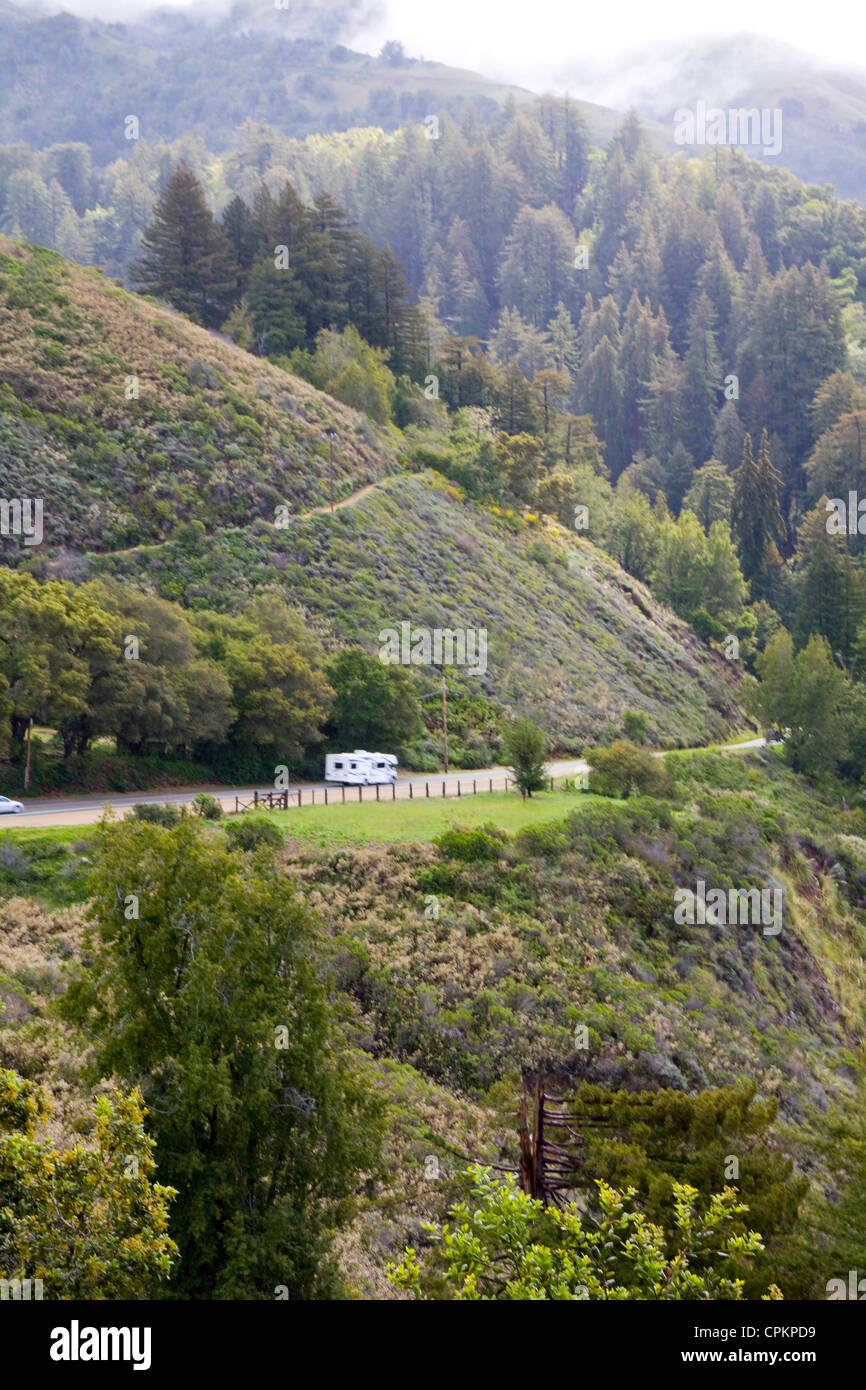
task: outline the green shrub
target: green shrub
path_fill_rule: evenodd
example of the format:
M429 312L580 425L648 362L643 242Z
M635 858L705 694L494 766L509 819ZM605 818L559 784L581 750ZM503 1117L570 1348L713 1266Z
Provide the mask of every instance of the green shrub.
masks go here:
M284 838L276 825L266 819L253 817L245 817L240 820L226 825L226 833L232 848L249 852L261 845L281 846Z
M200 793L194 798L193 805L197 814L205 819L216 820L222 818L222 806L217 799L205 793Z
M501 852L504 839L502 832L490 827L484 829L450 829L434 839L434 843L445 858L474 862L496 859Z
M147 803L136 803L132 809L132 815L136 820L160 825L164 827L171 827L177 824L186 813L183 807L169 804Z
M607 749L593 749L587 754L591 767L589 782L591 791L602 795L621 798L636 794L660 797L669 795L671 790L671 780L669 772L662 762L647 751L625 740L618 739Z
M648 729L648 715L641 711L629 711L624 712L623 721L623 727L627 739L634 744L641 745L646 744Z

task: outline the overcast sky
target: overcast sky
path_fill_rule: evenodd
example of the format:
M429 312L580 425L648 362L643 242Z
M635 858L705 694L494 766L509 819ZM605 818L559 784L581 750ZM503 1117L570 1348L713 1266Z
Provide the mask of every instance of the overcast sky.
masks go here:
M866 66L866 10L848 0L766 0L727 0L717 5L676 3L672 0L613 0L609 3L566 3L556 0L423 0L382 0L385 17L368 37L400 37L411 53L467 66L531 86L543 85L580 60L609 65L621 54L634 58L636 49L703 37L728 37L747 31L791 44L828 61Z
M358 10L378 9L382 17L341 38L355 47L375 53L387 37L401 39L410 55L449 62L533 88L572 86L575 73L603 72L607 82L624 56L639 72L643 50L710 37L729 37L745 31L788 43L833 64L866 68L866 9L845 0L768 0L727 0L717 5L684 5L673 0L566 3L562 0L358 0ZM145 0L43 0L49 7L120 20L154 7ZM169 0L193 13L204 4L210 9L221 5L221 0ZM336 0L319 0L323 8Z

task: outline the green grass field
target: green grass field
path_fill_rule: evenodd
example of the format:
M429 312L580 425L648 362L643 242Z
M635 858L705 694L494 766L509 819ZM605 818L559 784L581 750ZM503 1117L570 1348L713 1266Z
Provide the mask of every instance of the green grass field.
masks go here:
M264 814L287 833L287 839L311 846L327 848L351 844L419 842L428 843L446 830L455 826L477 827L489 822L510 833L545 821L561 819L572 810L603 799L588 793L541 792L526 800L512 792L483 793L471 797L360 804L348 803L328 806L309 806Z
M427 842L453 826L477 826L490 823L510 832L545 821L560 819L572 810L603 799L586 793L540 792L524 802L516 792L481 793L470 797L374 803L370 802L307 806L277 812L261 811L249 813L273 821L289 840L324 849L351 844ZM60 845L87 844L94 833L95 825L0 828L0 844L12 842L26 848L29 840Z

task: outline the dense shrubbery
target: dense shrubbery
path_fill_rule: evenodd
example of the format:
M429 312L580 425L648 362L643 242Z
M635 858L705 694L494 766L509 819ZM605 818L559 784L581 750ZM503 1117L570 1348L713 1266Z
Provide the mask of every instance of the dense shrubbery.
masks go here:
M592 749L586 754L591 767L589 781L590 790L599 794L620 798L635 795L666 796L671 792L671 780L667 769L659 758L627 741L618 739L608 748Z
M244 816L241 820L228 822L225 827L226 838L232 848L251 853L260 846L277 847L283 845L283 836L277 825L261 817Z
M632 1189L620 1194L603 1181L596 1183L592 1215L572 1200L562 1208L545 1206L519 1189L512 1177L494 1178L491 1171L475 1165L466 1170L471 1206L464 1200L451 1206L444 1227L426 1226L428 1250L422 1263L413 1247L407 1249L398 1265L389 1266L389 1279L416 1298L470 1300L741 1300L743 1296L743 1279L731 1278L733 1262L747 1263L764 1249L759 1232L737 1233L738 1220L749 1210L730 1186L714 1194L703 1207L696 1189L683 1182L674 1184L675 1207L666 1230L631 1207ZM781 1300L779 1289L772 1285L766 1297Z

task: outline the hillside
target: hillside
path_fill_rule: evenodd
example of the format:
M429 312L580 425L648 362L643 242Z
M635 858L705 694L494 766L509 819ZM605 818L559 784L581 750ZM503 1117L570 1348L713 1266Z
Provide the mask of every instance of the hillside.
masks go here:
M75 266L53 253L0 239L0 375L3 383L0 422L0 496L41 496L44 500L46 546L51 553L107 550L165 538L179 524L196 519L209 531L218 526L249 524L255 516L274 523L276 506L287 504L292 512L324 502L330 496L330 448L325 431L335 431L334 491L337 498L397 467L394 446L366 419L264 361L107 281L98 270ZM27 558L27 548L12 550L6 542L4 559Z
M0 259L0 372L5 383L0 418L0 496L43 496L45 541L35 549L15 540L17 558L52 576L113 573L192 606L237 611L257 585L275 584L323 624L335 643L354 642L375 653L381 628L406 620L436 626L488 628L489 663L480 686L498 706L531 714L569 749L619 728L626 709L646 711L652 736L669 745L709 742L737 725L736 682L727 663L602 552L554 523L527 522L465 503L459 489L430 474L388 476L400 468L393 438L296 377L54 255L4 242ZM294 518L329 498L327 428L335 429L335 495L346 496L377 478L384 481L349 508ZM274 526L275 506L288 502L293 518L289 527ZM132 372L139 377L139 400L124 399L125 381ZM202 523L198 539L176 528L189 521Z
M828 1180L816 1147L828 1118L851 1091L857 1041L862 1035L863 888L866 872L863 810L841 806L836 787L817 790L787 770L777 752L741 756L671 755L677 793L671 801L618 802L575 796L571 815L507 835L494 830L499 807L494 803L486 833L452 834L437 845L393 843L317 849L292 837L297 811L271 816L287 839L281 860L298 893L323 919L334 988L344 1007L347 1033L389 1109L385 1175L360 1201L356 1221L339 1243L344 1275L360 1297L390 1297L383 1266L418 1231L417 1220L440 1216L465 1159L516 1164L514 1111L521 1069L556 1075L563 1094L588 1081L620 1093L669 1088L675 1096L751 1080L765 1102L779 1103L773 1134L812 1188L807 1210L822 1209ZM5 1061L49 1086L57 1102L56 1135L86 1131L87 1094L81 1072L89 1042L46 1012L82 955L82 906L94 830L54 832L50 843L35 830L7 837L0 881L0 994L6 1003L0 1042ZM785 893L783 927L773 936L750 927L682 927L672 921L672 890L697 878L719 883L770 884ZM788 1297L819 1296L826 1271L800 1262L786 1235L792 1220L777 1192L774 1230L765 1264ZM27 899L19 894L31 865L37 867ZM588 1047L575 1046L578 1026L588 1028ZM432 894L438 907L434 921L423 912Z
M25 141L38 149L59 141L88 142L98 165L130 152L123 125L126 112L139 116L142 137L154 141L199 136L214 150L225 149L236 126L248 119L270 122L286 133L299 134L369 123L392 126L409 115L421 118L431 110L456 109L469 100L489 119L509 94L518 102L531 98L529 93L444 64L406 59L396 62L355 52L338 41L346 24L336 5L302 7L248 3L233 6L229 14L191 17L167 9L126 24L83 19L69 14L32 13L8 4L0 11L0 41L12 75L0 98L0 142Z
M497 705L536 719L564 749L576 749L621 727L626 709L646 711L651 738L669 746L706 743L736 726L736 680L724 658L707 650L688 626L657 603L646 589L595 547L553 523L543 527L502 517L462 502L459 491L434 474L391 477L333 517L326 513L300 520L288 533L263 526L221 531L194 557L177 542L95 562L94 568L155 585L158 592L181 595L188 606L238 604L251 585L274 583L326 624L338 639L378 651L380 630L406 620L434 627L474 627L488 630L488 670L475 682L455 669L452 682L466 694L479 688Z

